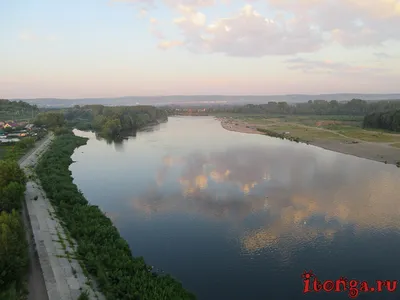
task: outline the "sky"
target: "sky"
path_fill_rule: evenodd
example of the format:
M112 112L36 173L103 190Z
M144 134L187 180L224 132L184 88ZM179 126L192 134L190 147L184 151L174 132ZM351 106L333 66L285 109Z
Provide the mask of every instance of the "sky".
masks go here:
M73 0L65 1L43 0L0 0L0 98L30 98L53 97L63 98L213 94L233 95L351 93L400 93L400 0Z

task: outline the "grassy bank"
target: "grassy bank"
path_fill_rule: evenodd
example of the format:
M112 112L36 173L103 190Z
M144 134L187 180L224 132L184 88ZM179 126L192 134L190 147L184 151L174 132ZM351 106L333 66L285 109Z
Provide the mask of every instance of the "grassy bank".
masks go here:
M277 135L282 135L285 133L293 139L297 138L301 141L307 141L311 142L324 140L323 141L353 142L354 140L379 143L390 143L393 147L397 147L400 143L400 134L396 134L380 130L362 129L362 118L358 116L320 116L316 115L310 116L281 116L277 115L265 116L256 116L243 116L239 117L235 116L234 119L244 122L250 125L255 126L259 129L273 132Z
M79 258L84 264L89 273L97 279L101 290L108 300L138 299L136 300L178 300L195 299L194 295L185 290L179 282L169 276L161 276L151 273L151 267L147 266L142 257L133 257L126 241L121 237L109 218L105 216L97 206L89 205L87 201L72 180L71 174L68 168L72 161L71 156L75 148L84 145L88 139L75 136L71 133L57 136L49 149L42 157L37 166L36 171L44 190L56 209L58 215L73 238L77 241Z

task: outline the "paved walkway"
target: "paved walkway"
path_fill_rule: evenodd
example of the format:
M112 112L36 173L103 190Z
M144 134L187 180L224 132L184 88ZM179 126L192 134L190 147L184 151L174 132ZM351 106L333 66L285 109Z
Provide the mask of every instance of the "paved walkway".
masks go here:
M58 221L54 210L37 180L28 179L25 197L26 206L32 230L32 233L42 272L48 297L48 300L77 300L81 293L86 290L89 294L89 299L98 299L102 300L106 298L96 290L94 281L85 276L80 264L75 256L76 248L76 244L69 236ZM49 135L35 150L28 154L20 160L20 165L24 170L27 176L35 176L31 168L36 165L38 157L47 149L53 139L53 135Z

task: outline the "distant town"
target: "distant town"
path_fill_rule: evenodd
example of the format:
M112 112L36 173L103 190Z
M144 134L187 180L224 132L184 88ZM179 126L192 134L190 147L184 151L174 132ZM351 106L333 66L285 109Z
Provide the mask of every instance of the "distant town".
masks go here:
M38 128L33 124L29 123L25 121L21 122L10 120L6 121L0 121L0 143L6 143L17 142L26 137L33 137L38 135L38 130L46 130L43 128Z

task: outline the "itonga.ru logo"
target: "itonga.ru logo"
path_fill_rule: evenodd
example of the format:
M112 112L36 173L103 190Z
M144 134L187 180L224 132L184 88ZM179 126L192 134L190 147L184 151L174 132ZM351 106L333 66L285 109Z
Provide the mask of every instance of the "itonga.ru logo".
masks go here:
M397 288L397 280L375 280L375 284L368 283L367 281L363 281L352 279L350 280L344 277L341 277L337 279L319 280L317 276L311 271L305 271L301 276L303 280L303 293L320 292L344 292L348 293L349 298L357 298L360 293L373 293L386 291L391 292L395 292Z

